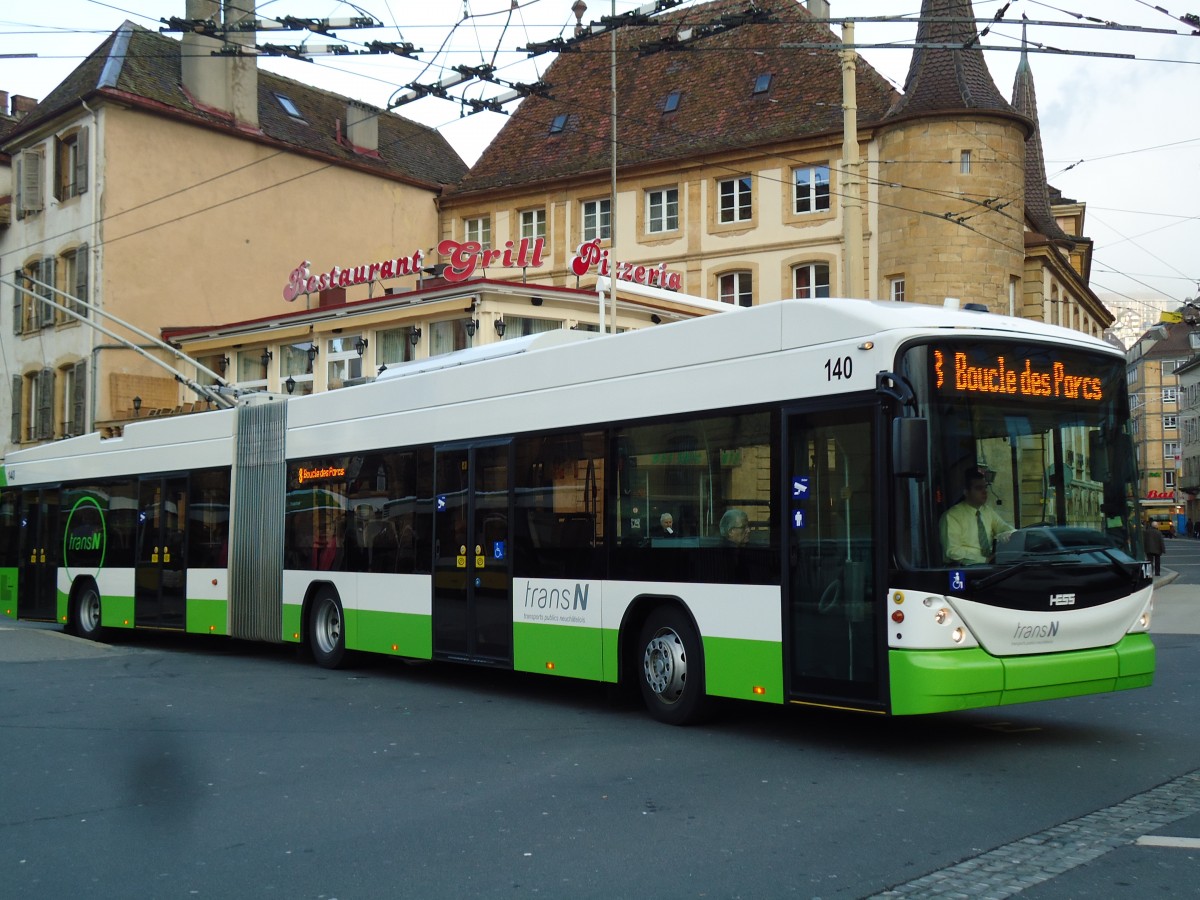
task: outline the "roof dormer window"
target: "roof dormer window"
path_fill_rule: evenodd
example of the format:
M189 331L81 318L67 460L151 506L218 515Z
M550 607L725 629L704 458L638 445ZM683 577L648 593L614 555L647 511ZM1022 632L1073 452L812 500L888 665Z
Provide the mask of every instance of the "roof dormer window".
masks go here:
M291 98L275 91L274 96L288 115L296 119L303 121L303 116L294 102Z

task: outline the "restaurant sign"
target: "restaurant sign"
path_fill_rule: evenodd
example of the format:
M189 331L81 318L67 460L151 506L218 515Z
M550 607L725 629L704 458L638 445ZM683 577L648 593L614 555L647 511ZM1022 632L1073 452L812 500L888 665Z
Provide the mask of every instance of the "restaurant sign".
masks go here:
M484 248L478 241L442 240L437 247L438 255L448 261L440 276L449 283L464 282L479 270L495 266L506 268L541 268L545 260L545 238L506 241L503 249ZM291 302L300 295L419 274L424 263L424 253L418 249L411 255L344 267L334 266L327 271L314 274L311 270L311 261L305 260L293 270L283 290L284 299ZM619 262L616 267L615 279L678 291L682 284L681 274L666 269L666 264L650 265ZM580 278L596 268L601 276L610 276L609 250L600 248L600 239L581 243L570 263L570 270Z

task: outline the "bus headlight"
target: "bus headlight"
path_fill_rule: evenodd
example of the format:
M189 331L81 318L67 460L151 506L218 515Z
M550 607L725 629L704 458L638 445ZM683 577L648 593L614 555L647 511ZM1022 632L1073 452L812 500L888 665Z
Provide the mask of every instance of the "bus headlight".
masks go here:
M946 623L950 616L950 611L944 607L938 610L935 614L935 620L937 624L942 625Z
M965 630L961 627L956 627L952 633L952 638L955 643L961 643L965 637Z

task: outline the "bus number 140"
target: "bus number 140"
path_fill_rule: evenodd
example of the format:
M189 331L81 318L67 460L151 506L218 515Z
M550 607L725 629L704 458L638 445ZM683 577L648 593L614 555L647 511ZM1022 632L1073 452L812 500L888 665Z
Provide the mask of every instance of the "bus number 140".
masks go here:
M853 366L851 357L846 356L838 359L827 359L824 365L825 368L827 381L851 379Z

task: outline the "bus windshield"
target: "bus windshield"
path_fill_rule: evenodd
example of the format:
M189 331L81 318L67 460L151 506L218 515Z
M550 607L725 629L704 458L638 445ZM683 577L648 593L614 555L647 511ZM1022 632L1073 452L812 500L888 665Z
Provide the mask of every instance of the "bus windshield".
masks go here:
M948 340L910 348L902 357L902 371L917 394L918 414L930 421L928 477L898 480L897 562L915 568L954 568L985 565L1004 566L1032 560L1121 564L1143 558L1141 526L1137 512L1135 455L1130 431L1124 361L1116 357L1037 344L984 340Z

